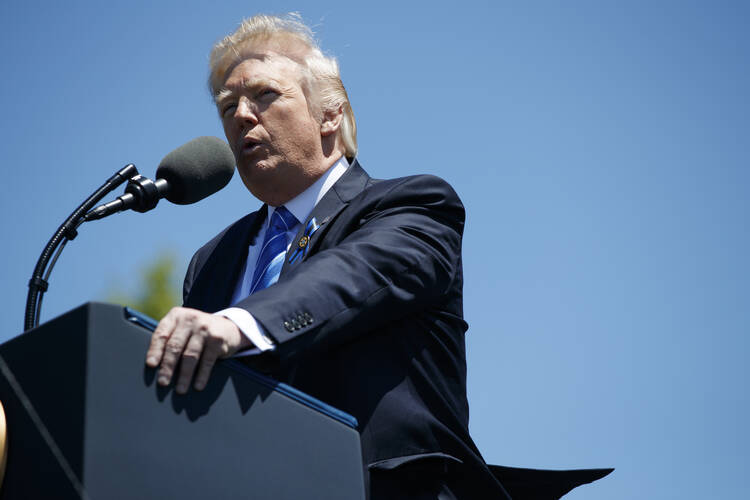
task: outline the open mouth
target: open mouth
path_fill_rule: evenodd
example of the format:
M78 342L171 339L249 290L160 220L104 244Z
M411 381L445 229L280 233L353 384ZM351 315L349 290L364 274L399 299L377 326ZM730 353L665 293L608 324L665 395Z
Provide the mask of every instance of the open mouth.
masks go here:
M250 138L246 138L243 140L242 151L244 153L251 153L257 150L261 146L260 142L254 139Z

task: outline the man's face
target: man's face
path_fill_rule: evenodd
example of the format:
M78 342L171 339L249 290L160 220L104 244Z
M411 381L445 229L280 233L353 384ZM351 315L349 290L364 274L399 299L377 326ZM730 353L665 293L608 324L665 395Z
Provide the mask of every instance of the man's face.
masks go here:
M310 185L326 169L321 167L322 161L320 123L313 117L300 81L300 69L294 61L275 53L266 53L245 59L230 71L216 103L222 118L225 134L236 158L239 173L246 187L258 198L273 205L284 203Z

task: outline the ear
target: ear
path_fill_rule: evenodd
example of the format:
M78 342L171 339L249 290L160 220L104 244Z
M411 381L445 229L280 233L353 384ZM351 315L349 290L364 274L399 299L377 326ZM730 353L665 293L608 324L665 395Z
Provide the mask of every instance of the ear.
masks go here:
M321 136L325 137L336 133L340 127L343 119L343 106L339 106L338 108L332 110L328 110L323 113L323 120L321 124Z

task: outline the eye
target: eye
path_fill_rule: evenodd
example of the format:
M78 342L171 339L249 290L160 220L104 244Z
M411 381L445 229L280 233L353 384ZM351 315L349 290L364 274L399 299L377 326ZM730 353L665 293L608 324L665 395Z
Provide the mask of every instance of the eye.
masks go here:
M278 93L277 91L272 88L264 88L258 93L258 97L263 98L269 98L274 97L279 94Z
M229 116L233 114L237 107L237 103L230 103L232 102L225 104L221 109L222 116Z

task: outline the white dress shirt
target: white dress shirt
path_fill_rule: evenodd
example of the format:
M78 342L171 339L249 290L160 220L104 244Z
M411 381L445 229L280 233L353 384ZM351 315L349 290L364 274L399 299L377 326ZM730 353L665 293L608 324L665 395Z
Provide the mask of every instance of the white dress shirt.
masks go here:
M349 165L344 156L333 165L318 179L304 191L283 205L294 215L298 223L289 229L286 234L287 251L298 231L301 224L306 221L313 209L326 193L344 173ZM248 311L237 307L231 307L215 313L229 319L235 323L240 330L256 347L234 354L238 356L251 355L276 348L274 342L266 334L265 330ZM249 245L247 258L245 267L237 282L230 304L234 304L248 296L257 261L260 256L261 247L273 213L276 208L269 205L268 214L254 242Z

